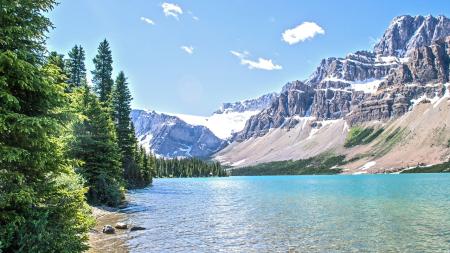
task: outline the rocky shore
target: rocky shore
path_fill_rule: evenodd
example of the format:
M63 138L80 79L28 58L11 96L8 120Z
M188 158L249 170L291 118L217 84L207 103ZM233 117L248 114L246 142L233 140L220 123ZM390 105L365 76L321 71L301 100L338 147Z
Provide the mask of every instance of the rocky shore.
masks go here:
M125 213L120 213L118 208L100 207L92 207L92 213L96 220L96 224L89 234L89 244L90 248L87 252L89 253L110 252L122 253L129 252L126 245L127 238L129 237L129 229L114 229L114 233L104 233L103 230L105 226L110 225L113 227L118 223L122 223L127 224L127 217Z

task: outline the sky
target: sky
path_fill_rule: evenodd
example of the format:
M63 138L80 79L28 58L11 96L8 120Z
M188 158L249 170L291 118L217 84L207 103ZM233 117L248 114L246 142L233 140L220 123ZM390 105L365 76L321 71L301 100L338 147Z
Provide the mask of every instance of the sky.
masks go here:
M133 98L132 107L166 112L199 115L209 115L220 107L223 102L233 102L257 97L270 92L279 92L284 84L290 81L307 79L324 57L341 57L358 50L370 50L396 15L450 15L450 1L400 0L396 1L388 0L367 1L353 0L330 1L318 0L313 1L219 0L166 0L63 0L49 15L55 27L49 34L48 48L66 54L75 44L84 46L86 53L86 65L89 72L93 69L93 59L100 41L106 38L112 47L114 78L121 69L127 77Z

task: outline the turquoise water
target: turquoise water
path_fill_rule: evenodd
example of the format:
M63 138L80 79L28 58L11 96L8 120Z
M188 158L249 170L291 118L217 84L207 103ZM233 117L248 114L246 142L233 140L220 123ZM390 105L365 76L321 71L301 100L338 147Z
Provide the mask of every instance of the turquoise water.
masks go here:
M412 174L408 175L307 176L232 177L226 178L176 179L155 179L153 187L131 192L128 196L132 205L127 211L133 224L144 226L148 229L132 233L129 243L130 252L450 252L450 174Z

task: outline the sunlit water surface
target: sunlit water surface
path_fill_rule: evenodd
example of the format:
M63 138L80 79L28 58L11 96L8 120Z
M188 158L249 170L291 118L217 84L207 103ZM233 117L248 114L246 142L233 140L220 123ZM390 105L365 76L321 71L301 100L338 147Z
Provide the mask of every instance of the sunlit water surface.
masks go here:
M289 176L243 177L189 179L155 179L152 187L131 192L128 196L132 205L124 211L129 213L131 223L146 227L147 230L130 233L129 248L131 252L450 252L450 174L413 174L405 175L316 176Z

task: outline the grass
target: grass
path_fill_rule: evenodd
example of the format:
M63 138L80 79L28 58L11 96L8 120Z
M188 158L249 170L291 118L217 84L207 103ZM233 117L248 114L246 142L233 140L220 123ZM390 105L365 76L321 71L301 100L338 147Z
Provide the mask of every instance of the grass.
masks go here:
M414 168L402 171L401 173L445 173L449 173L450 171L450 161L439 164L437 164L430 166L425 167L419 166L418 166Z
M376 130L372 128L352 127L349 132L344 144L344 147L348 148L353 147L358 145L367 144L371 142L381 134L384 130L383 128L380 128Z
M328 154L323 154L315 157L293 161L293 160L264 163L252 166L231 170L231 176L244 176L267 175L327 175L338 174L342 172L342 169L334 168L333 167L345 164L345 156L341 155L336 156Z

